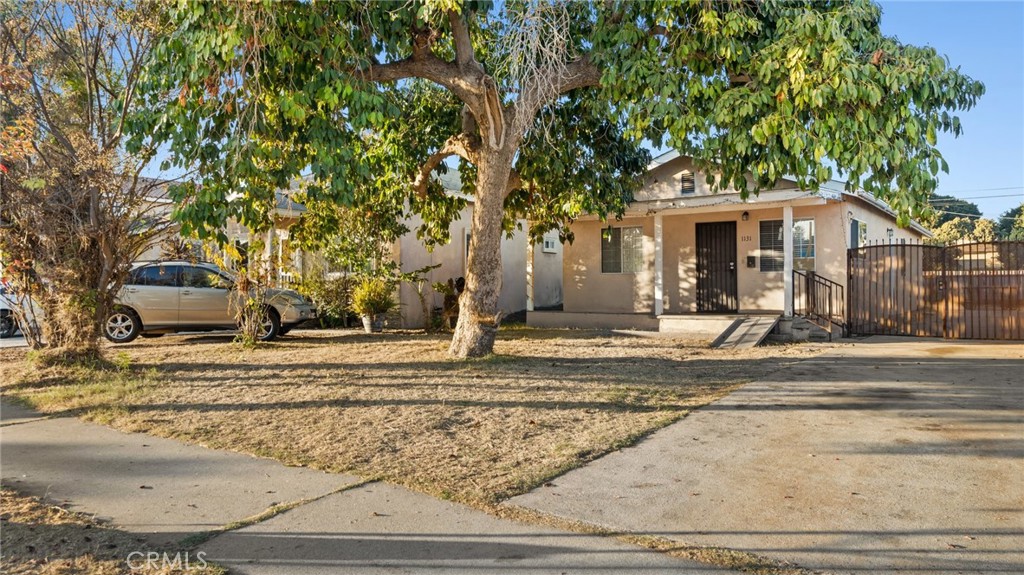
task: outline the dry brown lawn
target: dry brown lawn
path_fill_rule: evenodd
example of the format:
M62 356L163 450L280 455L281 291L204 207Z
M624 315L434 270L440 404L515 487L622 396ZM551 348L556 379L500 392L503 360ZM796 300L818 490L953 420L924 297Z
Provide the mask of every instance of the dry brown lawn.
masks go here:
M104 526L88 516L45 503L35 498L24 496L3 487L0 491L0 529L3 535L3 553L0 559L0 572L10 575L117 575L131 573L150 575L179 575L187 572L196 575L219 575L225 573L222 568L191 559L187 569L165 565L162 553L154 551L145 545L142 538ZM160 558L147 565L143 555L133 555L133 565L142 569L132 570L125 560L131 553L161 553ZM174 552L168 552L168 564L178 558ZM183 566L184 552L181 556Z
M624 446L749 382L785 365L818 353L823 346L772 346L750 350L713 350L704 341L593 331L515 329L502 331L493 357L460 363L446 359L447 336L412 333L362 334L350 331L304 331L248 352L231 343L231 336L170 336L108 348L109 356L123 368L104 371L30 370L22 352L7 349L0 353L0 378L5 396L16 396L43 411L77 415L129 431L138 431L277 459L285 463L386 480L439 496L485 507L536 486L569 469Z

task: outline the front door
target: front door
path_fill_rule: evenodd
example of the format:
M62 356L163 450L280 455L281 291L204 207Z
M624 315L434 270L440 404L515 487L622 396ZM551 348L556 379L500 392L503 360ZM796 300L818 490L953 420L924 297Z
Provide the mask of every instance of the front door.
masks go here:
M737 249L736 222L696 223L697 267L697 312L725 313L738 311L737 282Z

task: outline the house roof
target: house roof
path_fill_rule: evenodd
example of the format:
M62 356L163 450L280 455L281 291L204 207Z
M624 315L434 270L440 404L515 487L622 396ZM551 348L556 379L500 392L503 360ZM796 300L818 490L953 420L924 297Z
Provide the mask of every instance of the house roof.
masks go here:
M462 186L461 175L457 167L448 166L447 173L443 174L437 171L434 172L434 175L438 181L447 192L456 192L461 194Z
M278 190L275 194L275 210L279 216L294 217L307 211L305 206L293 199L293 194L297 191L294 187L286 191Z
M669 213L694 210L707 211L715 211L735 209L741 209L745 206L761 208L789 205L819 205L831 201L839 201L839 196L830 197L824 196L816 192L796 189L766 190L757 195L751 195L743 200L739 192L634 201L626 211L632 215L645 215L652 211Z
M652 159L648 166L648 171L652 170L677 158L682 157L682 155L676 150L670 150Z

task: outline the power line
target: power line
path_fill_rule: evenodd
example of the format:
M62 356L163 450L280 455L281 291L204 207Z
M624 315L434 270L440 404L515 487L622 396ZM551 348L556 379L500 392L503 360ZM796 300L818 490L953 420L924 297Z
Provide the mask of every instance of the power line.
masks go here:
M1024 199L1024 194L1005 194L1001 195L978 196L962 198L943 198L929 201L934 204L967 201L979 199L1001 198L1010 197L1018 197Z
M984 218L984 215L970 214L945 210L935 210L937 213L944 214L954 215L963 217L976 218ZM1016 218L1005 216L998 216L993 219L1002 219L1013 220Z
M936 192L942 195L956 193L984 192L997 191L1019 190L1024 189L1024 186L1011 186L1007 187L983 188L978 189L946 190L939 192L937 189Z

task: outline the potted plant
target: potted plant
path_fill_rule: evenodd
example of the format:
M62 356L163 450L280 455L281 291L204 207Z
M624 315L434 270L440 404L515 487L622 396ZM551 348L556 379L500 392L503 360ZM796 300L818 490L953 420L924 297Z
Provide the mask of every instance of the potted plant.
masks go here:
M366 333L380 332L383 328L385 314L395 308L397 304L393 296L393 284L381 278L366 277L362 279L352 291L350 308L352 312L361 316Z

